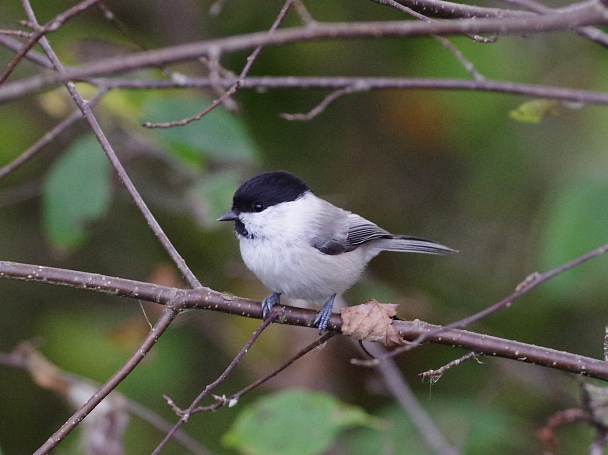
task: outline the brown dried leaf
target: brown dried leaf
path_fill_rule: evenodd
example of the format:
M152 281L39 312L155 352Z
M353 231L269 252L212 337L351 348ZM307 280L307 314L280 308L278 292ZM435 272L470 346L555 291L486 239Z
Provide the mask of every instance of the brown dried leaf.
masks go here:
M380 342L386 346L399 346L407 343L399 334L392 324L396 313L397 304L384 304L372 299L361 305L341 309L341 316L343 321L342 328L342 333L355 339L373 342Z

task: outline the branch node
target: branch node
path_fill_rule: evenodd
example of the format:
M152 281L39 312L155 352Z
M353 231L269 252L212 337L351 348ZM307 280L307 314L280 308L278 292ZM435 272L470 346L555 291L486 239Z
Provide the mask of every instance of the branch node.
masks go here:
M229 398L224 395L219 396L219 395L212 394L212 397L222 405L222 406L226 405L230 408L236 406L238 403L238 398L233 397Z

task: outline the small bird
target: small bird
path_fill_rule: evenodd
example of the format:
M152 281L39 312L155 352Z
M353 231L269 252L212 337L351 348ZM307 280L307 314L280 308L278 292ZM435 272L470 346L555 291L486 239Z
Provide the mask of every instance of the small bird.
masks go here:
M221 216L217 221L233 221L245 265L273 292L261 302L263 319L269 316L274 305L280 302L280 295L313 303L324 303L313 323L321 332L327 328L336 295L344 292L358 280L368 262L382 251L412 252L434 254L448 254L456 250L431 241L409 236L394 235L358 215L342 209L314 195L306 183L291 173L284 171L269 171L253 177L240 186L235 193L231 210Z

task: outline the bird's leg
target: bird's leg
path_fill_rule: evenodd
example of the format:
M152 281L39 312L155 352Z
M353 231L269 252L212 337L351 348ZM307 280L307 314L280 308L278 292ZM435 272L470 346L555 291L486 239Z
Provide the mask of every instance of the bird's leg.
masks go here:
M274 305L280 303L280 293L275 292L263 299L261 303L262 309L262 315L264 320L266 320L270 314Z
M334 300L337 294L334 294L327 300L321 309L318 313L313 323L314 326L315 324L318 328L320 333L326 329L332 313Z

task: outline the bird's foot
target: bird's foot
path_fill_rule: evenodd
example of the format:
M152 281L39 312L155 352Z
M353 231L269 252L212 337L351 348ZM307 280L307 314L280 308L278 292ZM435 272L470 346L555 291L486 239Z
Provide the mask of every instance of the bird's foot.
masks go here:
M262 316L265 321L270 314L274 305L280 303L280 293L275 292L263 299L261 303L262 309Z
M318 313L314 321L313 322L313 326L317 326L319 330L319 333L321 333L327 329L327 325L329 321L332 314L334 300L337 295L334 294L327 300L321 309Z

